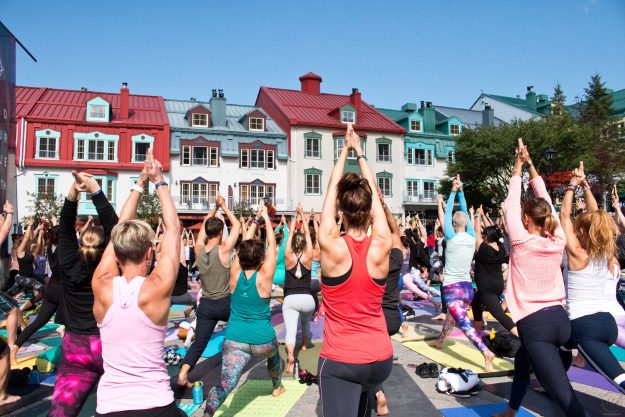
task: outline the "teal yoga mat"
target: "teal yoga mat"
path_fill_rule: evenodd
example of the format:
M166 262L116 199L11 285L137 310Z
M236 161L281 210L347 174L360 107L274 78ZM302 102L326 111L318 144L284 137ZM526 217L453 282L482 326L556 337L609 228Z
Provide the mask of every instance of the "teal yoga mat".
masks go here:
M205 358L211 357L222 352L223 345L225 338L225 329L212 335L206 348L201 356Z
M495 413L499 413L506 409L508 403L496 403L494 404L487 404L483 405L441 409L439 411L444 417L489 417ZM522 407L515 416L520 417L532 417L533 415Z
M610 349L611 351L618 361L625 361L625 349L622 348L615 345L614 345L610 347Z

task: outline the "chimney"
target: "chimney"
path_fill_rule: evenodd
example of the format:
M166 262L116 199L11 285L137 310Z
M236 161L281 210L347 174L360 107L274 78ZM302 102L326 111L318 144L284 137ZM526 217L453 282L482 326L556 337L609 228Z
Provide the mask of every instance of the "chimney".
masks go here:
M420 101L420 108L424 108L425 106L425 101Z
M362 99L361 98L361 94L357 88L352 88L352 92L350 96L350 104L355 108L357 116L358 115L359 115L361 108Z
M536 94L533 90L534 86L527 86L526 101L526 105L529 109L533 111L537 111L537 105Z
M85 92L88 91L87 87L81 87L81 91Z
M416 103L405 103L401 108L401 110L408 113L412 113L416 111L417 110Z
M422 106L419 110L419 112L423 118L423 128L422 126L424 132L429 132L434 131L436 126L435 115L435 111L433 107L431 102L422 102Z
M196 97L192 97L191 96L190 101L195 102L196 102Z
M212 96L209 103L210 107L211 115L211 125L214 126L226 127L226 99L222 89L217 91L212 89Z
M128 84L124 81L120 90L120 104L119 108L120 114L120 120L127 120L129 116L129 93Z
M320 95L320 85L322 81L321 77L314 73L310 72L298 78L301 83L301 92L312 95Z
M487 103L485 103L485 107L482 111L482 125L485 126L494 126L494 111L491 106Z

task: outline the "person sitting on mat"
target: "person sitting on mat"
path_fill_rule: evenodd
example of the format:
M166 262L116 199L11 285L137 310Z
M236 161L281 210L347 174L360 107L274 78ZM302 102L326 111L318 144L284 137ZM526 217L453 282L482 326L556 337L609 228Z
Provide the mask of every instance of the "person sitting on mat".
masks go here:
M625 372L609 348L617 341L618 329L615 319L610 313L614 304L618 304L616 298L612 295L618 281L618 270L613 262L617 251L615 240L618 234L617 226L607 212L599 208L584 174L583 161L577 168L565 192L560 214L560 221L566 236L568 261L567 303L574 341L582 355L604 376L625 393ZM588 208L587 212L578 216L573 224L571 218L573 195L580 185L584 191L584 198Z
M389 259L393 241L381 201L376 192L376 182L352 125L348 124L341 153L333 168L323 206L318 237L321 249L322 287L323 304L325 309L324 340L318 365L318 379L323 415L327 417L370 416L374 389L382 384L391 373L393 358L393 346L389 338L382 308L382 301L389 269ZM346 161L350 153L357 158L362 176L350 172L343 174ZM345 230L343 236L337 223L337 213ZM371 225L371 237L366 235Z
M516 322L521 344L514 361L515 370L508 407L504 412L493 415L497 417L513 417L519 409L528 388L532 369L542 387L557 403L567 417L584 417L588 415L571 386L566 371L571 361L571 352L563 349L571 340L571 323L564 307L565 289L560 266L566 244L566 237L557 217L544 182L532 162L528 150L519 137L513 171L510 181L508 196L504 204L505 222L510 238L510 257L509 276L505 295L512 318ZM529 183L536 197L528 199L521 207L522 171L525 164L528 168L530 179Z
M272 381L274 398L281 395L285 390L281 383L282 364L275 332L271 323L270 303L273 280L276 264L276 243L273 228L265 206L261 200L257 216L253 223L248 229L246 239L242 241L230 271L231 312L222 352L222 360L221 383L211 388L207 396L205 416L213 416L230 392L236 387L245 366L253 356L267 359L267 368ZM264 223L266 231L267 247L263 241L253 239L257 227Z
M480 352L484 357L485 363L484 372L493 372L492 362L496 356L485 346L480 334L476 331L468 317L468 312L474 294L470 272L476 240L475 231L468 215L466 202L462 188L462 183L458 174L454 181L445 211L445 219L444 232L447 243L446 256L445 275L441 292L447 303L448 313L439 337L431 346L439 349L443 348L445 339L454 327L454 322L458 324L465 335ZM458 196L460 210L453 213L454 203L457 194Z
M154 159L153 151L150 147L141 176L146 175L153 184L160 202L165 230L161 240L162 250L159 262L151 273L147 276L155 233L147 223L135 218L143 187L134 187L120 213L119 223L112 229L111 238L93 275L92 285L95 299L93 310L101 335L104 372L97 389L96 417L148 416L171 417L185 416L184 412L176 406L166 366L163 360L163 347L166 334L171 295L176 279L180 258L180 225L174 204L163 176L161 164Z
M311 275L313 250L308 221L304 219L301 205L298 205L295 216L292 218L285 249L285 258L286 276L284 286L284 300L282 309L286 331L287 368L286 373L293 374L295 359L295 350L298 322L301 322L301 331L302 339L301 350L306 351L309 340L309 332L310 322L315 306L314 300L311 291ZM298 219L302 221L302 231L295 230Z
M228 208L222 196L218 193L216 201L216 208L208 213L199 232L195 248L196 254L196 262L202 287L201 292L202 296L196 311L197 325L195 329L195 340L185 355L178 378L178 385L192 387L192 383L188 381L188 373L197 362L205 350L218 322L229 320L231 309L230 305L231 295L228 287L230 278L231 255L236 244L241 227L239 220ZM220 208L225 212L231 224L231 230L227 237L224 237L224 221L216 217L216 212Z

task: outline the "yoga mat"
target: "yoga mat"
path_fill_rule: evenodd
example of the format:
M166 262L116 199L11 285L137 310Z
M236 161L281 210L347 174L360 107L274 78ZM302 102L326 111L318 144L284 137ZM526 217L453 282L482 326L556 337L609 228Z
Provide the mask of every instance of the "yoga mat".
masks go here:
M52 337L48 338L40 339L39 342L40 343L50 347L61 346L62 344L62 337Z
M592 369L584 369L572 366L568 369L568 374L570 381L579 383L598 388L609 391L616 392L620 392L614 385L603 376L594 370Z
M35 335L39 338L41 338L43 333L52 332L50 331L54 331L61 326L55 323L48 323L40 328L34 335ZM8 337L8 333L6 329L1 329L0 332L0 337L7 339Z
M11 369L22 369L27 367L31 369L33 368L37 361L37 357L38 356L34 355L33 356L21 358L18 358L18 361L17 365L15 365L11 366Z
M171 305L170 310L170 311L174 311L178 310L183 311L189 306L183 305Z
M202 404L184 403L179 403L177 407L184 411L187 415L188 416L190 416L197 410L202 406Z
M420 323L415 323L414 325L410 324L408 328L408 331L405 337L402 337L399 333L391 336L392 339L401 342L431 340L435 339L440 335L440 331Z
M309 341L314 340L323 340L324 323L324 319L322 316L317 322L310 320L309 333ZM286 337L286 329L284 329L278 334L277 338L279 342L283 343ZM298 331L296 336L296 340L301 340L302 336L301 329L301 325L302 324L298 323Z
M37 357L36 364L40 372L45 373L49 373L54 371L60 360L61 352L61 346L56 346L44 352Z
M579 391L575 391L578 398L590 416L595 417L625 416L625 408L601 398L594 397ZM549 398L547 394L543 393L539 393L530 388L527 393L523 401L523 407L542 416L557 417L566 417L557 404ZM483 385L483 389L507 400L510 398L511 382L494 384L487 384Z
M618 361L625 361L625 349L615 345L614 345L609 348Z
M383 384L385 394L390 412L389 416L434 416L439 415L437 410L423 391L419 387L403 367L398 364L393 364L391 375ZM374 410L376 405L372 405Z
M9 386L7 391L11 395L17 395L22 396L20 400L16 402L0 406L0 415L4 416L14 411L27 406L51 395L53 391L53 387L42 385L32 385L28 384L23 386Z
M308 388L305 384L301 384L297 381L282 380L286 391L278 397L273 397L271 393L273 389L271 380L249 380L233 393L231 393L226 400L215 413L215 417L258 417L262 416L283 417L287 414Z
M299 343L295 348L295 356L299 363L301 369L305 369L311 373L316 375L320 352L322 347L322 342L313 344L309 344L306 351L301 351ZM283 378L293 378L293 374L286 374L287 360L286 346L281 344L279 347L280 355L283 362Z
M438 349L431 347L427 341L419 341L407 342L402 345L444 366L469 369L481 376L489 375L483 373L484 369L484 360L482 355L475 347L466 345L455 341L447 340L443 349ZM511 362L498 358L493 361L493 366L495 371L508 371L514 368Z
M282 312L277 312L274 314L272 314L271 318L271 322L272 326L276 326L280 324L284 323L284 320Z
M495 413L499 413L505 410L508 404L506 403L496 403L492 404L489 404L473 406L467 406L456 408L447 408L438 410L444 417L490 417ZM533 417L533 415L521 406L515 417Z
M50 386L54 386L56 381L57 372L53 372L53 373L46 374L42 374L41 376L42 378L40 382L41 384Z
M31 354L40 352L48 348L44 345L43 345L36 343L29 343L21 347L18 353L18 357L31 355Z
M217 354L221 353L225 339L225 330L223 330L213 334L210 339L208 344L201 356L207 358L214 356Z
M50 400L45 400L31 406L27 409L14 412L10 417L47 417L50 407ZM96 405L96 390L95 388L87 398L86 401L77 417L92 417L95 415Z
M172 341L180 340L177 335L179 330L179 328L174 327L167 329L166 335L165 342Z

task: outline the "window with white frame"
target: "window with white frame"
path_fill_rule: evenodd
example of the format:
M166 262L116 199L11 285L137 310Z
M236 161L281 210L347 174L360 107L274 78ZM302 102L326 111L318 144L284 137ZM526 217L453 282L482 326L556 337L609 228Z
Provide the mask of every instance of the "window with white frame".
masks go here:
M305 137L305 158L321 158L321 137L314 137Z
M132 155L132 162L144 162L147 157L148 150L152 145L154 141L154 137L146 134L140 134L138 135L133 135L131 139L133 144Z
M459 135L460 133L460 126L456 124L450 124L450 135Z
M105 105L99 105L93 104L89 106L89 115L90 119L107 119L106 114L107 106Z
M215 167L219 167L219 147L198 146L184 145L181 148L181 166L194 166Z
M55 178L51 177L43 176L45 177L37 177L37 196L40 197L46 195L51 195L51 196L55 194Z
M263 118L251 117L249 119L249 130L252 131L264 131L265 129L265 119Z
M251 150L250 151L250 167L253 168L265 168L265 150L253 149Z
M304 169L305 184L305 188L304 193L310 195L321 195L321 177L322 171L318 169L314 168Z
M208 148L204 146L192 146L192 165L197 166L207 166L208 162Z
M408 165L412 165L431 166L433 163L433 149L424 149L408 148L406 151L406 162Z
M240 164L242 168L267 169L275 169L276 162L275 161L275 150L255 149L241 149L240 154Z
M42 130L36 131L36 148L35 159L58 159L58 151L60 136L60 132L49 129Z
M95 97L87 102L86 117L86 121L97 122L109 122L110 104L105 100L100 97Z
M192 127L208 127L208 114L200 113L192 113Z
M239 196L242 201L246 201L250 204L255 205L262 199L268 199L270 203L274 204L275 189L275 185L255 184L239 184Z
M436 197L436 191L435 186L436 188L436 183L433 181L424 181L423 184L423 197L426 198L432 199Z
M417 180L406 180L406 193L408 197L410 197L415 198L419 196L419 181Z
M181 187L180 202L183 204L201 204L209 206L215 202L219 186L219 184L215 183L191 181L181 181Z
M112 135L102 134L98 132L88 133L81 133L79 132L74 134L75 140L75 148L74 159L84 161L99 161L112 162L117 161L117 157L118 135Z
M447 162L450 163L454 163L455 161L455 150L451 149L448 149L447 152Z
M421 131L421 121L419 120L410 120L410 130L413 131Z
M115 192L116 178L112 176L94 176L94 178L99 185L102 191L106 197L109 202L114 202ZM91 193L83 193L82 201L90 201L92 196Z
M391 162L391 144L389 143L378 143L377 146L377 162Z
M334 154L335 160L338 160L342 151L344 143L344 137L340 136L334 138ZM365 156L366 156L366 143L364 139L360 137L360 144ZM352 148L348 154L348 159L355 159L357 156L354 150Z
M182 146L181 149L181 165L186 166L190 166L191 164L191 147L189 146Z
M378 187L381 191L383 196L386 197L391 197L392 195L392 178L388 177L378 177L377 179Z
M215 167L219 166L219 155L218 148L216 147L210 147L209 150L209 166L211 167Z
M344 123L355 123L355 112L350 110L341 110L341 122Z

